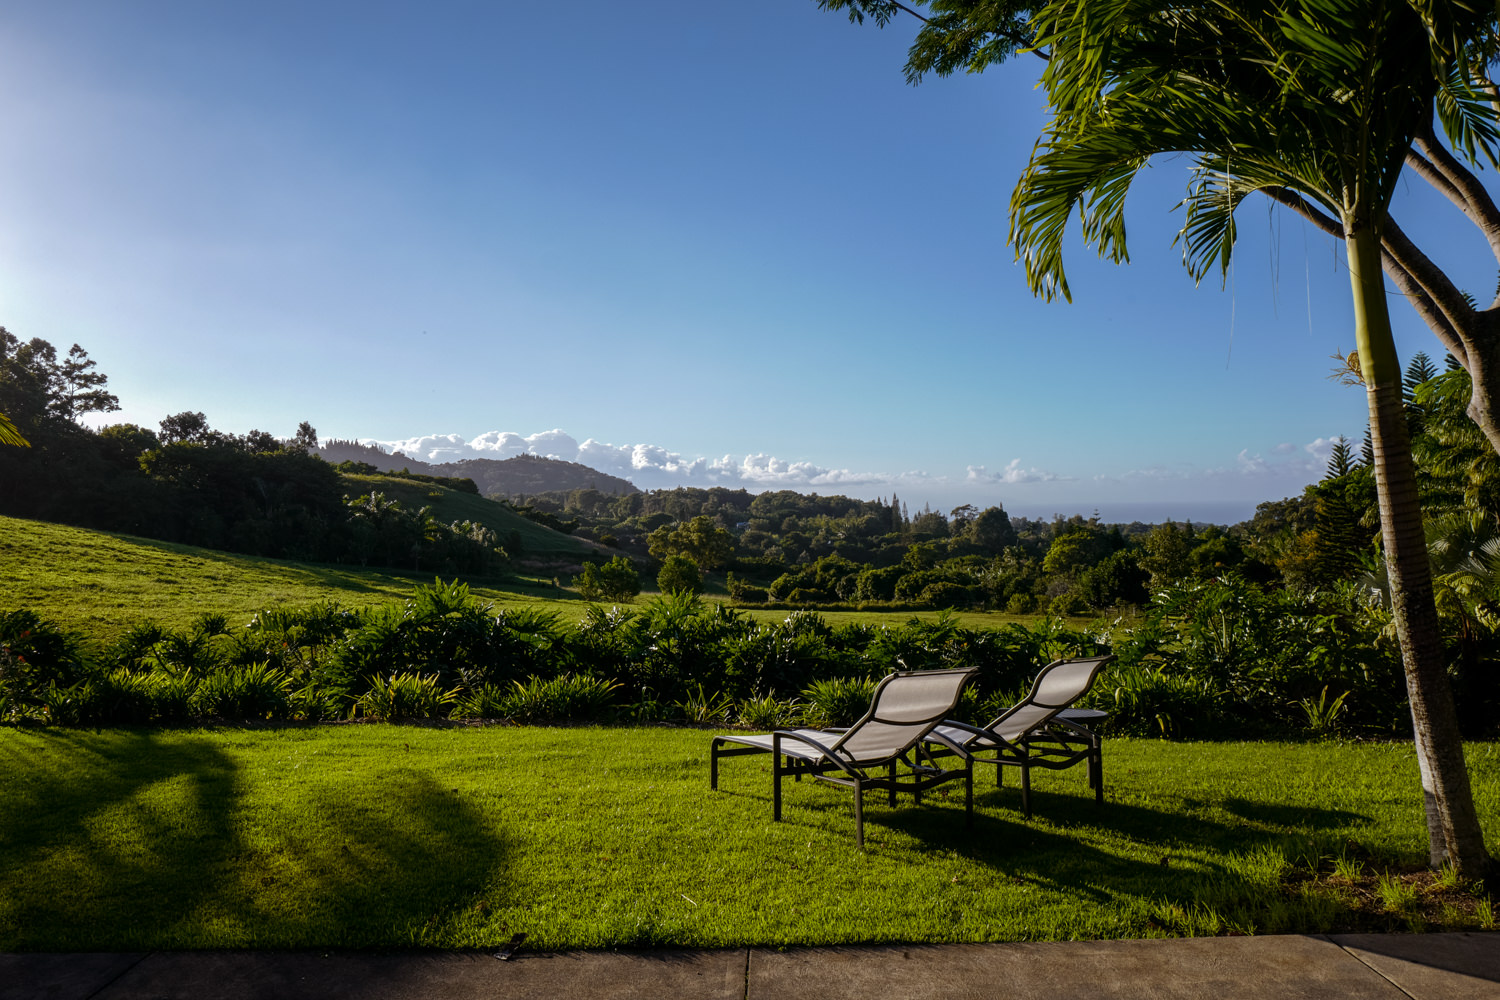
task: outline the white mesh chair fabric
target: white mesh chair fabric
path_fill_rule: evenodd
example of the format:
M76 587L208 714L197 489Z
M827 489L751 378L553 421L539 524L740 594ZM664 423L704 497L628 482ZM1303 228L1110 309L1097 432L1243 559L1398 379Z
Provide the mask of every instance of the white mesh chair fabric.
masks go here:
M975 668L904 672L888 675L877 685L868 713L847 730L783 730L763 735L725 734L711 740L711 788L717 788L719 758L769 752L773 759L773 819L781 820L781 777L808 774L819 780L854 789L857 842L863 847L862 792L872 788L887 789L891 806L901 790L920 798L921 792L945 781L963 778L968 789L968 818L972 822L972 771L968 754L955 742L938 737L939 742L960 759L961 766L945 769L911 756L956 707L964 684L976 673Z
M950 721L935 728L932 735L941 742L931 750L937 755L943 754L950 743L960 744L979 763L996 764L998 784L1005 766L1015 766L1021 770L1023 809L1028 819L1030 815L1030 768L1062 769L1086 760L1091 788L1097 802L1103 802L1102 747L1097 733L1060 715L1089 691L1102 669L1116 657L1107 656L1055 661L1038 673L1027 696L986 726L977 728Z

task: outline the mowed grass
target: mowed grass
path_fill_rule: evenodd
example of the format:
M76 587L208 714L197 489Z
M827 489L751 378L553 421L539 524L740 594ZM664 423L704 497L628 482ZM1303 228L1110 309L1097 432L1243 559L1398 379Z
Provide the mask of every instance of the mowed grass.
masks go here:
M787 785L785 822L771 822L769 775L762 757L724 761L719 792L708 791L708 732L672 729L345 726L252 730L0 731L0 951L247 947L404 946L491 949L521 931L535 949L1034 940L1364 928L1352 897L1330 883L1298 876L1354 857L1369 870L1422 864L1426 849L1416 766L1409 746L1364 744L1176 744L1118 739L1106 743L1108 802L1095 806L1080 768L1036 778L1033 821L1021 818L1015 789L980 782L976 827L965 829L960 794L890 808L875 794L866 803L867 851L855 849L850 793L809 781ZM1492 832L1500 819L1500 754L1492 743L1468 749L1481 816Z
M172 629L186 628L203 613L225 614L233 626L245 623L257 610L333 601L349 609L407 599L417 585L432 583L433 574L266 559L39 521L0 516L0 611L26 607L63 626L104 642L114 638L134 623L147 618ZM589 606L574 593L551 586L550 581L517 576L505 578L465 578L475 594L499 607L527 606L557 613L566 621L577 621ZM934 613L827 612L823 616L833 625L848 622L900 624L913 617L933 618ZM1026 618L985 612L963 612L957 617L965 627L992 627ZM789 611L762 609L747 612L760 621L780 621ZM452 498L478 500L449 490Z

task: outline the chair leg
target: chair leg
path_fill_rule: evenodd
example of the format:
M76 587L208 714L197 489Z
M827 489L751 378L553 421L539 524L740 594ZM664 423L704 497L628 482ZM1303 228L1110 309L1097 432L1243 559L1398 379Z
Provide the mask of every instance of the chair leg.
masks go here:
M1097 735L1093 739L1092 752L1090 761L1092 782L1095 794L1096 804L1103 804L1103 783L1102 750L1101 741Z
M895 784L897 777L897 764L893 760L888 766L888 778L890 782L888 790L888 806L892 808L897 807L897 789Z
M780 821L782 817L782 796L781 781L783 773L779 755L773 755L773 821Z
M1030 820L1032 815L1031 811L1030 796L1030 782L1029 765L1023 761L1020 768L1021 772L1021 788L1023 812L1026 819Z
M973 771L972 762L965 773L965 781L966 797L965 801L966 811L966 827L973 827Z
M864 849L863 822L862 797L862 787L859 779L855 777L853 790L854 800L854 812L856 828L856 842L858 848Z
M782 805L781 780L784 773L794 772L790 757L786 758L786 765L783 767L782 738L780 733L772 733L771 749L773 776L773 821L779 822L782 817Z
M718 739L713 739L711 743L710 766L710 786L711 790L717 790L718 764L718 753L721 743Z

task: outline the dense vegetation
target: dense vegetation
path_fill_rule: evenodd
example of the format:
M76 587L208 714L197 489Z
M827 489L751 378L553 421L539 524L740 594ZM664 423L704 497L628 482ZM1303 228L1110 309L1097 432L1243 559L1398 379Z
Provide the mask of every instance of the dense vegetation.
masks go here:
M1011 517L1000 507L911 512L895 497L870 501L792 493L681 489L613 496L590 490L532 496L517 508L491 502L462 480L387 475L349 462L339 469L308 453L317 436L305 423L288 442L254 430L244 437L216 432L198 412L167 417L156 432L125 424L89 431L76 418L118 406L81 347L61 360L49 343L0 335L0 404L32 446L0 448L0 510L260 555L470 576L492 573L539 535L576 545L574 586L586 601L631 602L651 575L662 593L639 610L591 608L577 624L551 612L489 607L457 583L422 589L402 607L270 607L243 629L211 614L186 629L141 622L117 642L72 635L29 609L5 613L4 716L65 722L162 721L199 716L298 718L433 716L736 718L749 722L843 717L825 705L832 693L855 705L874 678L903 662L913 667L968 663L982 667L969 710L978 717L1014 697L1046 656L1110 647L1120 658L1096 698L1112 710L1116 731L1191 735L1345 729L1390 735L1407 726L1401 672L1382 590L1372 472L1346 442L1336 448L1326 477L1299 497L1264 504L1241 526L1109 524L1079 517L1043 522ZM1407 372L1407 414L1420 465L1451 666L1470 736L1493 729L1500 684L1492 665L1500 642L1500 590L1493 573L1500 509L1500 466L1464 413L1464 372L1439 373L1420 355ZM1114 625L965 628L952 616L894 627L831 621L817 612L976 608L1057 616L1108 613ZM746 608L779 607L797 612L769 622L692 596L704 590ZM437 503L464 516L445 525L432 512ZM517 523L500 544L495 511ZM546 528L549 520L584 537L576 542Z

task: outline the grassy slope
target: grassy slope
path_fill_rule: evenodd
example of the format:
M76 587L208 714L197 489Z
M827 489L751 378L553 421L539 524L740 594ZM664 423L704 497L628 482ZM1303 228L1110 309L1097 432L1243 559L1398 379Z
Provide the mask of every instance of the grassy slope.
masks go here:
M856 850L848 792L809 781L787 784L785 822L773 824L763 758L725 761L717 794L707 790L708 733L686 729L324 727L260 730L0 731L0 951L353 946L494 947L523 931L534 948L812 944L1141 937L1181 934L1406 929L1413 916L1382 912L1372 893L1330 869L1341 855L1365 876L1422 864L1425 853L1419 782L1409 746L1365 744L1173 744L1116 738L1106 744L1108 802L1095 807L1082 768L1036 776L1033 821L1020 817L1016 790L978 781L976 827L964 829L961 792L890 809L879 794L866 799L867 852ZM1492 743L1468 750L1480 816L1490 832L1500 823L1500 754ZM1472 897L1434 886L1421 889L1428 926L1494 926Z
M242 622L260 608L333 600L349 608L407 598L415 584L432 582L429 574L270 560L55 524L0 516L0 611L24 607L92 637L108 640L144 617L174 628L185 627L203 612L225 613L232 623ZM573 594L533 580L469 580L476 594L502 605L540 605L575 621L587 606ZM912 614L834 612L824 615L830 621L905 622ZM958 617L969 627L994 627L1016 616L964 612ZM759 620L774 621L787 617L788 611L751 611ZM462 510L464 495L449 492L450 510ZM556 538L565 537L530 525Z
M184 627L203 612L223 613L239 623L261 608L330 600L351 607L405 599L417 583L431 582L431 575L271 560L35 521L0 516L0 610L27 607L71 629L108 640L135 621L148 617L170 627ZM483 597L505 603L550 603L513 590L510 581L477 580L470 583Z

